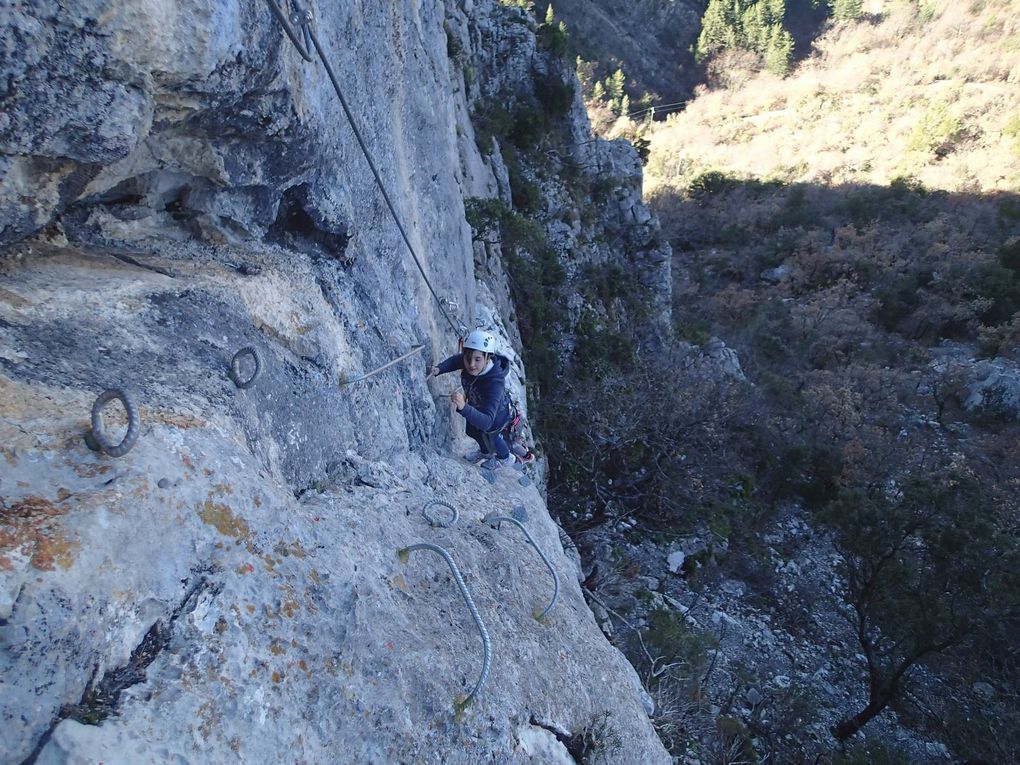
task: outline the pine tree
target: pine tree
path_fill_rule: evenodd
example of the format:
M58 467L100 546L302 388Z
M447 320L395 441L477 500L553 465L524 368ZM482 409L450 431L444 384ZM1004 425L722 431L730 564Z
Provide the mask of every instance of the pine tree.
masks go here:
M836 21L852 21L857 19L863 14L862 0L831 0L831 4L833 15Z
M625 96L625 91L626 77L622 68L618 68L606 81L606 91L613 114L621 114L622 102Z
M602 81L596 81L593 88L592 97L595 101L601 102L605 100L606 91Z
M545 23L551 25L554 21L554 14L553 5L550 3L547 7L545 18Z
M781 77L785 77L790 71L793 56L794 42L791 34L779 25L773 25L769 31L769 42L764 54L766 68L771 72Z
M702 29L696 44L696 58L702 62L709 54L720 48L728 47L728 41L735 37L735 31L730 21L731 13L727 12L733 7L733 0L710 0L702 19Z
M739 31L739 47L743 47L760 53L765 49L768 38L768 26L765 19L765 6L761 3L751 5L745 9L741 17L741 27Z

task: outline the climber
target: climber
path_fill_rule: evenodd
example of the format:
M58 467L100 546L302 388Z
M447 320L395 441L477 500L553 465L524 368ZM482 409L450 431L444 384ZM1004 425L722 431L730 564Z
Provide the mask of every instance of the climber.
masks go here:
M466 422L466 433L478 443L479 449L470 453L465 458L473 463L484 459L483 467L493 469L514 465L515 459L502 435L502 431L510 422L514 415L505 379L509 369L509 359L495 352L496 338L487 331L473 330L463 343L463 352L447 358L437 366L426 367L426 379L461 369L461 382L464 390L453 393L450 398Z

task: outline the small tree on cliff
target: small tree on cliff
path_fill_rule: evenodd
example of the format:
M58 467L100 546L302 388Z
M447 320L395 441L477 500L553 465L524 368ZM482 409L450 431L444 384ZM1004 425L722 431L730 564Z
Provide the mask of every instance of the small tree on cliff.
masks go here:
M992 625L1016 618L1020 588L1015 571L1018 559L1016 541L996 531L996 515L991 496L972 476L949 475L937 478L914 478L894 492L887 487L869 493L849 492L829 505L822 517L836 530L835 545L843 556L847 588L848 614L867 664L869 699L862 711L837 723L832 732L841 741L853 735L897 697L909 670L928 656L967 645L971 638Z

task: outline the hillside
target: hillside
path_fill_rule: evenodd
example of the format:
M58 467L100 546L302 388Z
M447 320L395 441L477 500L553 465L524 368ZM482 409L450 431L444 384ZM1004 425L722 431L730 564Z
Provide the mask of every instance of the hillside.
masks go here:
M1020 502L1020 162L1020 6L1015 2L874 2L858 21L832 25L786 79L737 67L651 132L645 191L674 253L674 319L678 338L705 350L730 348L742 376L724 387L701 385L677 396L678 421L651 431L657 475L672 477L655 496L686 529L677 561L689 562L697 538L708 552L669 595L693 609L686 660L704 668L703 680L685 682L739 720L756 752L783 762L1014 762L1018 755L1018 597L1016 532ZM621 553L645 569L661 513L644 514L636 503L632 515L640 521ZM698 640L721 646L711 663L693 649ZM690 374L677 366L670 378L683 386ZM718 666L740 681L712 677Z
M967 192L1016 191L1020 184L1020 22L1017 2L1003 0L965 4L944 2L922 4L891 0L866 4L873 14L835 27L817 42L814 52L787 79L745 72L740 83L719 90L703 90L681 115L673 115L666 126L655 133L645 193L653 196L659 187L682 186L707 169L765 181L884 185L897 178L912 178L928 189Z
M559 0L552 3L556 18L564 20L571 35L571 51L585 60L599 63L598 77L606 77L622 65L629 78L628 89L634 102L645 92L651 93L655 104L675 104L688 98L702 77L700 68L694 61L693 46L696 41L706 0ZM550 3L540 2L536 4L541 17Z

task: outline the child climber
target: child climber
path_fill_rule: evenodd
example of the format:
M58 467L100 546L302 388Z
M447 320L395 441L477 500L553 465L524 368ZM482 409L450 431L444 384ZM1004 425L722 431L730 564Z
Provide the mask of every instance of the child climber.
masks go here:
M509 369L509 359L495 352L495 337L489 332L474 329L464 342L462 353L449 357L437 366L431 366L426 369L427 378L461 369L461 381L464 391L452 394L451 400L466 421L466 433L478 443L479 449L465 456L471 462L485 461L483 467L493 469L512 465L515 461L501 433L511 419L512 413L505 379Z

